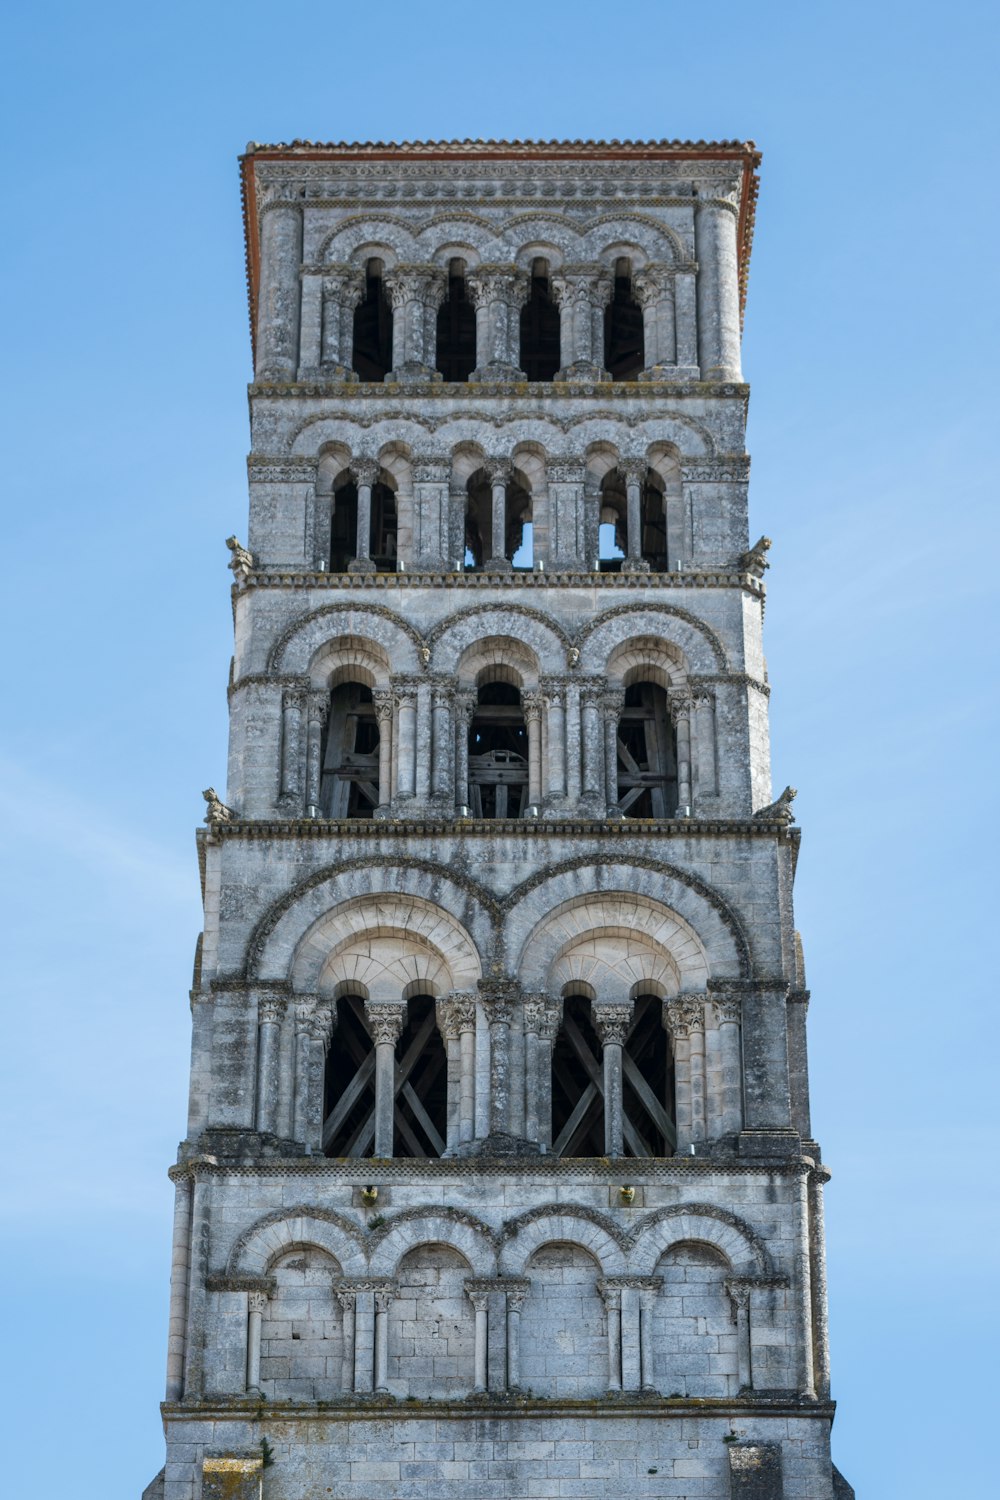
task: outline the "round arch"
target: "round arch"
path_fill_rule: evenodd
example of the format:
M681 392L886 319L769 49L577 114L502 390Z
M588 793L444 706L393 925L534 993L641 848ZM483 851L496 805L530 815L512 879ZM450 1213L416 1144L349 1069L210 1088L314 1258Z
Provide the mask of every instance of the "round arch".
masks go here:
M238 1237L228 1255L226 1275L248 1274L264 1275L274 1260L288 1251L308 1245L322 1250L333 1257L347 1275L362 1274L366 1267L362 1233L356 1224L337 1211L310 1205L304 1205L275 1210L257 1220Z

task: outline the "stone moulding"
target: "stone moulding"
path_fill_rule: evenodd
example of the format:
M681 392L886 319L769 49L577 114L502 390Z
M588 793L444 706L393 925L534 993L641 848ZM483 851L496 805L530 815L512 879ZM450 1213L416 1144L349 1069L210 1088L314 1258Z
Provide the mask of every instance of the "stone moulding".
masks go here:
M544 819L444 820L440 819L346 820L311 819L235 821L212 830L197 830L215 840L242 838L253 840L296 837L309 839L351 836L363 838L424 835L434 836L456 831L500 837L533 836L543 833L582 835L599 838L613 838L619 845L632 836L640 838L683 835L780 837L780 842L799 843L801 831L778 822L693 818L682 819L612 821L594 820L551 821Z
M720 1172L739 1177L812 1178L827 1182L830 1174L807 1157L677 1157L665 1158L629 1158L613 1164L606 1158L579 1158L531 1157L529 1166L520 1173L528 1184L534 1179L566 1178L612 1185L625 1165L634 1184L644 1186L696 1177L717 1177ZM209 1177L258 1179L305 1177L345 1184L369 1183L374 1165L371 1158L302 1157L269 1159L264 1169L251 1163L197 1157L170 1167L167 1174L171 1181ZM377 1164L380 1183L387 1186L416 1179L447 1180L481 1177L511 1180L511 1158L380 1158ZM360 1234L360 1224L351 1227Z
M608 573L563 571L494 573L468 572L405 572L364 574L274 570L251 572L245 582L231 585L234 591L242 593L249 588L334 589L351 590L433 588L450 589L549 589L592 588L639 591L670 589L721 589L738 588L754 597L766 598L765 585L751 573L692 569L687 571L660 573Z
M831 1422L836 1410L835 1402L800 1399L790 1392L754 1392L734 1398L668 1397L646 1392L609 1393L578 1399L533 1397L513 1392L477 1393L458 1399L439 1398L405 1402L384 1392L346 1395L334 1400L306 1402L266 1402L263 1415L283 1422L358 1421L359 1409L370 1414L383 1413L395 1423L426 1420L426 1410L432 1410L436 1419L467 1420L479 1409L501 1408L505 1419L586 1415L588 1419L616 1421L627 1415L742 1417L751 1412ZM161 1413L165 1421L176 1422L216 1418L227 1422L235 1416L258 1422L263 1414L259 1397L212 1395L200 1400L161 1403Z

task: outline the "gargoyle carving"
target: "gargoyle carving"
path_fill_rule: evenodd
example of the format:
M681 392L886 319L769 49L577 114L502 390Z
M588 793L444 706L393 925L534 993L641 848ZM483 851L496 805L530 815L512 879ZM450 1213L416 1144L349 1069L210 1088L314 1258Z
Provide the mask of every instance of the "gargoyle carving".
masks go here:
M796 790L788 785L778 798L770 804L757 810L753 815L754 820L778 822L788 825L793 821L794 815L791 805L797 794Z
M226 539L226 545L232 555L229 566L238 580L245 580L253 570L254 562L253 554L240 543L234 535Z
M762 577L764 572L770 566L766 559L766 553L770 550L772 543L770 538L763 536L747 551L742 553L739 558L739 567L741 571L751 572L758 577Z
M235 813L221 801L213 787L204 790L202 794L207 805L207 809L204 821L210 828L235 821Z

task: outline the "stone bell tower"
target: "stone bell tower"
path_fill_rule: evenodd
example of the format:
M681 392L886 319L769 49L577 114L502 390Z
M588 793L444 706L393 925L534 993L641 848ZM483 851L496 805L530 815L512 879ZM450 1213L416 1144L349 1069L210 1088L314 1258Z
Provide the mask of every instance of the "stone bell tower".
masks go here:
M810 1129L805 1033L807 989L791 901L798 842L788 791L772 801L762 625L766 539L750 546L740 337L759 157L748 143L469 143L249 146L242 165L252 337L249 540L230 539L235 631L226 798L211 792L199 849L205 920L195 962L190 1113L178 1158L163 1468L147 1499L572 1500L625 1494L686 1500L832 1500L852 1494L832 1464L820 1152Z

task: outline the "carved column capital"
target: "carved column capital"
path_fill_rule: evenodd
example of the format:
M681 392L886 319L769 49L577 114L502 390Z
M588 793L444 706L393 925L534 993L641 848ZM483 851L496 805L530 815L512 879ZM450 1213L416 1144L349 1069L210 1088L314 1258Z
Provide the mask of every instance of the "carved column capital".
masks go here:
M624 1045L628 1032L634 1005L630 1002L626 1004L617 1003L595 1004L592 1008L592 1016L595 1028L602 1045L616 1044Z
M414 481L418 483L447 483L451 476L451 457L447 454L420 453L412 455L411 466Z
M521 697L522 710L526 723L539 721L542 709L542 696L538 690L530 689L522 692Z
M252 1291L248 1293L248 1312L262 1315L267 1312L269 1300L269 1293L262 1291Z
M404 1003L366 1001L364 1006L367 1025L374 1045L395 1045L401 1033L406 1020L406 1007Z
M377 460L369 458L357 458L352 460L349 466L349 471L356 485L370 487L377 483L380 471L380 466Z
M687 1039L692 1031L704 1026L704 1009L705 1001L703 996L681 995L664 1003L664 1022L674 1039Z
M390 723L392 718L394 703L394 694L392 689L376 688L372 693L375 716L380 728Z
M482 466L492 484L510 485L513 477L513 460L504 456L496 458L487 458Z
M717 1020L719 1024L740 1024L742 1017L742 998L737 994L723 994L713 993L711 997Z
M436 1002L437 1025L442 1036L446 1041L458 1039L462 1033L475 1030L476 1016L476 1005L475 998L471 993L455 992Z
M597 1282L597 1287L607 1311L621 1312L621 1286L612 1284L609 1279L601 1277Z
M444 271L437 267L426 265L401 264L386 271L382 281L390 298L394 312L400 310L409 302L417 301L434 308L440 305L447 289L447 277Z
M330 693L325 690L309 692L307 700L307 710L309 722L321 726L326 724L330 709Z
M457 722L468 727L471 723L478 705L478 695L474 690L460 689L454 693L454 711Z
M601 678L580 678L581 705L601 708L608 691L606 681Z
M566 264L550 281L553 297L560 306L581 302L590 307L602 309L609 304L613 290L613 279L605 267L597 263Z
M671 290L676 268L670 263L651 262L636 272L632 279L633 294L642 308L659 301Z
M676 726L681 719L689 718L693 708L693 695L685 688L669 689L667 696L667 703L668 713L672 723Z
M365 290L364 276L360 270L348 265L333 265L322 268L322 289L324 298L335 301L341 306L348 308L355 308L363 298Z
M647 477L649 469L648 459L644 457L627 457L620 460L617 468L626 483L644 483Z
M466 276L466 290L476 309L499 301L511 307L520 308L527 300L530 290L530 281L528 275L514 265L496 264L483 264L469 271Z
M623 712L625 695L624 689L612 689L604 692L601 696L601 709L603 717L608 721L617 722Z
M280 1024L286 1012L287 1006L287 997L281 994L273 992L267 992L258 996L258 1021L259 1025Z

